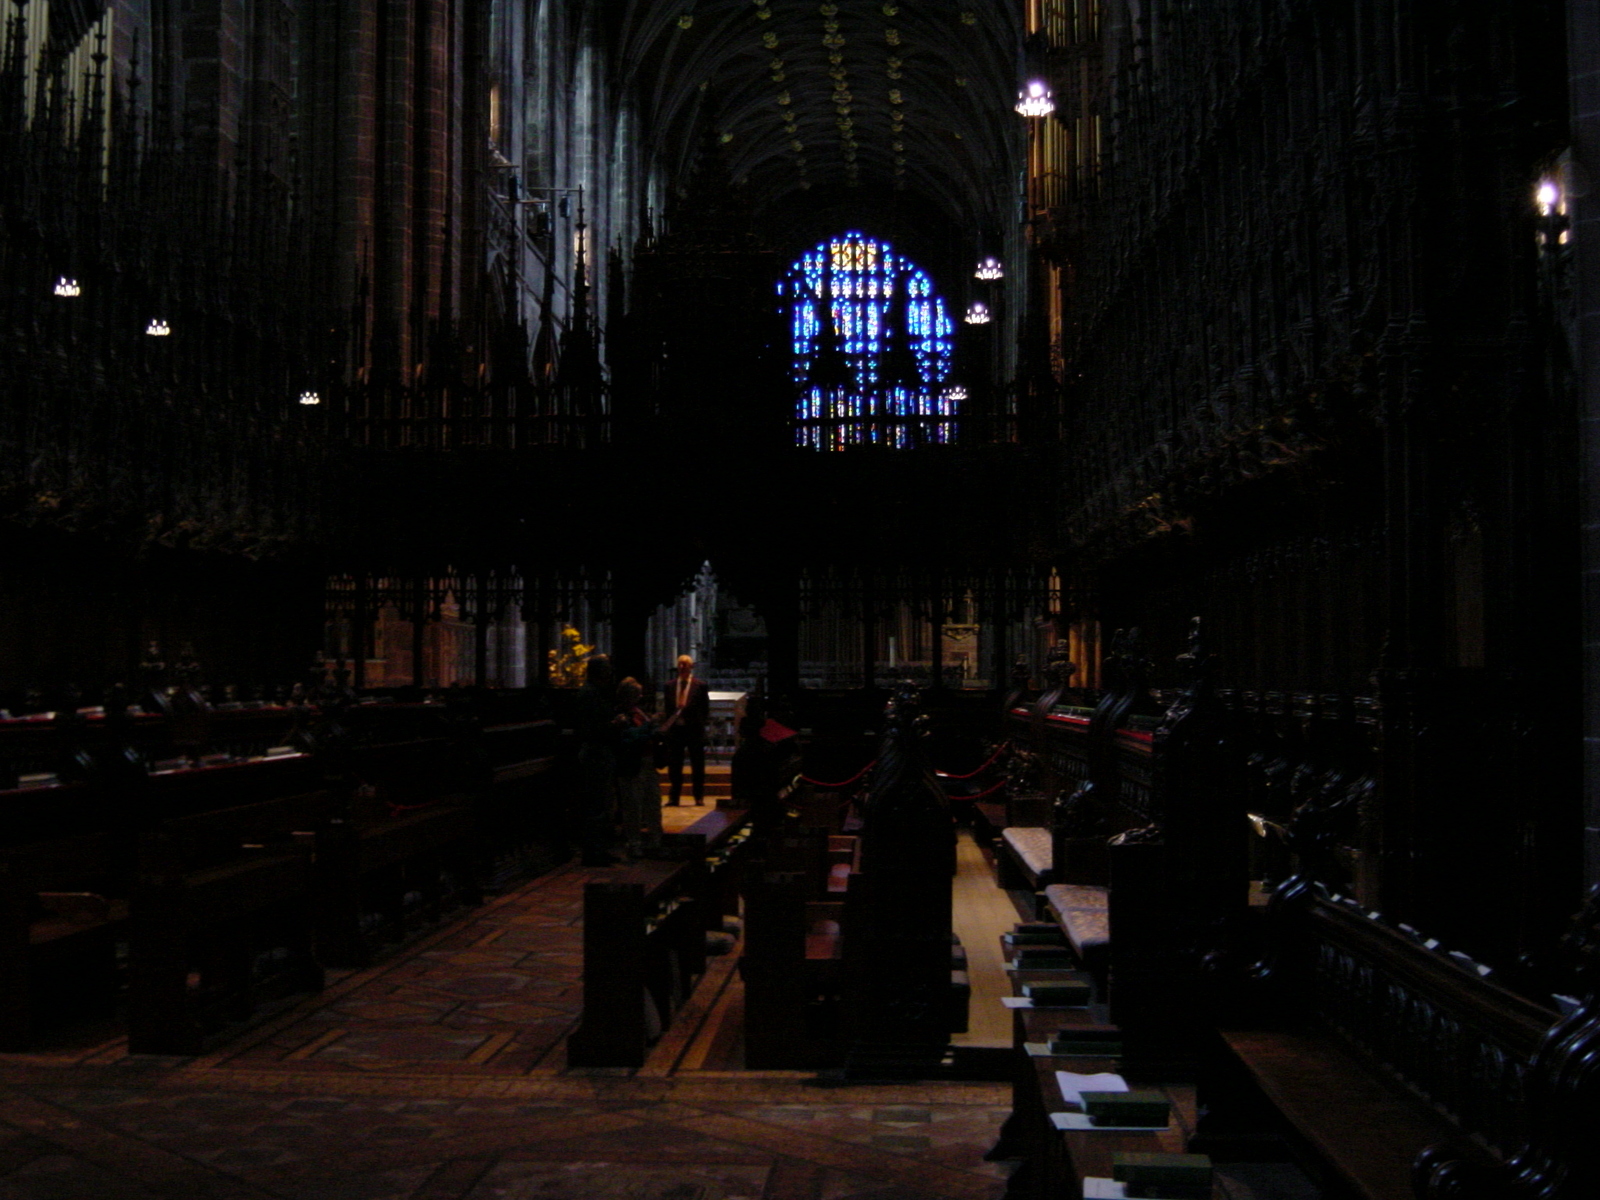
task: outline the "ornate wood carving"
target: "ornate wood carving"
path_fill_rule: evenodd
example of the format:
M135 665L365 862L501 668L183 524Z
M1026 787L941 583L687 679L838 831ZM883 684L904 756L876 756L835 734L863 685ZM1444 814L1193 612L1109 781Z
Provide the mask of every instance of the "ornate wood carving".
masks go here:
M906 686L890 704L884 734L862 816L860 875L851 883L851 915L846 951L853 1033L852 1057L870 1071L866 1061L899 1048L923 1065L941 1055L950 1035L950 991L951 875L954 869L954 829L947 801L925 756L923 723L916 690Z

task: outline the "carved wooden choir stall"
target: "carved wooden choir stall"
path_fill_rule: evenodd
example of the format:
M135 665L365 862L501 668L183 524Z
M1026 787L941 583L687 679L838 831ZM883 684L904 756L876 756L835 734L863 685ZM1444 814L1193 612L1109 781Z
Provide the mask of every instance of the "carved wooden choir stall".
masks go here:
M1200 641L1198 620L1178 665L1182 681L1153 724L1128 717L1134 688L1147 700L1136 637L1118 636L1105 668L1109 689L1087 719L1048 693L1037 708L1014 704L1007 717L1022 762L1059 787L1049 830L1004 831L1000 883L1038 889L1038 908L1092 979L1101 1014L1116 1026L1116 1069L1161 1086L1197 1081L1202 1117L1190 1128L1189 1147L1224 1158L1260 1155L1264 1138L1283 1148L1336 1193L1373 1197L1579 1197L1600 1183L1588 1143L1600 1106L1592 1062L1600 1036L1593 963L1598 893L1575 919L1556 975L1566 994L1531 1000L1527 980L1506 977L1408 924L1392 922L1357 898L1370 864L1362 863L1363 824L1379 786L1373 742L1378 716L1371 702L1218 691L1213 684L1216 661ZM1013 1179L1013 1197L1050 1195L1074 1170L1072 1141L1038 1129L1059 1102L1037 1057L1019 1057L1016 1113L999 1153L1023 1152L1029 1162ZM1058 1068L1106 1071L1106 1060L1061 1053ZM1049 853L1024 858L1038 831L1049 834ZM1099 841L1103 853L1081 853L1082 841Z

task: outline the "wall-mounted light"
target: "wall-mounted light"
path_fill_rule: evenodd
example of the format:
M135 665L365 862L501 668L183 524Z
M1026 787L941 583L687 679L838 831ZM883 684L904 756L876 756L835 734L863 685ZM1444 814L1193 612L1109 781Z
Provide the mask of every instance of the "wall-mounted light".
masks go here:
M1541 216L1547 217L1560 208L1562 199L1560 187L1555 180L1548 178L1540 180L1535 195L1535 200Z
M169 324L165 320L151 319L144 332L149 336L156 337L163 337L170 336L171 332Z
M1004 278L1003 266L997 258L991 256L985 258L978 263L974 272L974 278L983 281L994 281Z
M57 281L53 289L54 295L61 297L78 297L81 293L81 288L75 279L63 276Z
M1035 79L1027 82L1020 94L1014 110L1020 115L1030 118L1043 118L1056 111L1051 90L1044 81Z
M964 317L966 323L974 325L988 324L992 320L987 306L981 302L973 302L969 307Z
M303 406L315 406L320 404L320 396L318 392L310 390L302 392L299 397L298 403Z
M1539 243L1543 246L1568 244L1570 234L1567 221L1567 202L1559 180L1548 176L1540 179L1535 189L1534 200L1541 222L1538 234Z

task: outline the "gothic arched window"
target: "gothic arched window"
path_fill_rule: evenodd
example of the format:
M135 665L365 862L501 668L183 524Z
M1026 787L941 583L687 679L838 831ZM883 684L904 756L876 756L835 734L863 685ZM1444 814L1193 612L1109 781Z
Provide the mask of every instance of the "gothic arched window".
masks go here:
M796 415L796 444L823 450L873 444L898 448L954 441L958 401L949 379L954 326L928 275L885 243L851 232L816 247L795 262L778 291L791 306L794 380L799 390Z

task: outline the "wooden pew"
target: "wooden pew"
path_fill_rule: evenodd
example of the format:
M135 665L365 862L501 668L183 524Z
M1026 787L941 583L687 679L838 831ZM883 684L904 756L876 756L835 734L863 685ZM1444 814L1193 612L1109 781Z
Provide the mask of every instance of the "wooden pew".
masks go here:
M584 898L584 1014L567 1047L571 1066L636 1067L642 1064L650 1046L669 1025L705 971L709 933L721 930L724 914L736 909L746 875L744 859L752 830L749 810L726 808L706 812L682 832L662 836L662 858L637 862L611 877L586 884Z
M1057 801L1050 831L1052 880L1044 885L1040 915L1057 921L1081 962L1100 982L1119 1024L1151 1055L1150 1069L1177 1069L1192 1018L1182 998L1196 986L1197 963L1206 951L1231 948L1250 902L1244 855L1248 824L1220 708L1211 689L1211 659L1200 644L1196 620L1188 650L1178 661L1187 681L1158 719L1138 709L1151 704L1146 680L1148 667L1134 633L1114 637L1105 670L1110 686L1090 720L1073 727L1086 773L1076 790Z
M1294 869L1272 887L1261 959L1242 979L1220 969L1191 993L1212 996L1215 1025L1200 1075L1208 1116L1201 1126L1200 1144L1223 1151L1265 1131L1277 1134L1318 1182L1342 1196L1482 1200L1600 1194L1600 1172L1591 1164L1595 1103L1580 1083L1599 1049L1600 895L1593 896L1566 939L1577 1010L1566 1017L1501 983L1494 973L1407 926L1391 923L1349 894L1369 882L1361 856L1352 852L1376 788L1371 704L1269 694L1229 697L1244 726L1271 736L1243 744L1252 801L1282 823L1282 846Z
M586 884L584 895L584 1003L582 1020L568 1041L568 1063L575 1067L638 1067L643 1065L649 1044L660 1035L705 969L705 918L702 907L703 860L691 858L681 862L641 862L618 872L614 877Z
M491 724L482 728L472 749L478 779L472 793L485 860L483 876L503 883L541 868L554 848L554 858L561 861L570 839L559 787L559 726L547 719Z
M319 766L309 754L289 752L273 758L160 765L151 770L145 780L111 799L120 810L123 824L132 828L149 828L168 820L266 801L280 796L303 794L317 790L323 779Z
M253 1018L264 1001L321 989L323 976L313 948L319 890L313 869L314 827L328 818L331 798L325 793L311 793L168 818L140 838L138 872L130 905L128 1027L131 1052L192 1055L202 1052L212 1039Z
M1196 1097L1192 1085L1157 1075L1141 1074L1120 1050L1107 1056L1051 1053L1048 1047L1052 1037L1086 1027L1106 1028L1110 1017L1099 990L1086 1006L1038 1006L1013 1009L1013 1108L995 1147L985 1156L991 1160L1020 1159L1007 1182L1006 1200L1054 1200L1062 1196L1082 1196L1085 1178L1109 1178L1113 1153L1120 1152L1184 1153L1196 1122ZM1086 1075L1110 1072L1122 1075L1132 1087L1161 1091L1172 1106L1173 1118L1167 1129L1134 1132L1058 1130L1051 1118L1075 1109L1066 1102L1056 1079L1058 1070ZM1021 998L1026 985L1091 982L1081 972L1067 968L1026 968L1011 972L1013 997ZM1013 949L1003 945L1001 953L1009 959Z
M0 791L0 813L24 808L33 818L0 843L0 1051L28 1049L51 1018L112 1014L117 1004L117 942L125 937L132 866L122 838L76 819L75 804L89 790L80 783L24 791L21 795Z
M1031 812L1013 814L1003 835L997 865L1001 887L1034 893L1036 915L1045 916L1049 901L1046 891L1054 883L1103 888L1109 883L1108 839L1151 822L1149 748L1159 713L1148 692L1148 668L1135 630L1115 634L1101 670L1108 684L1093 708L1061 705L1062 687L1046 693L1025 713L1011 713L1011 736L1037 763L1030 789Z
M705 866L703 910L708 932L721 931L727 918L738 918L753 827L751 809L729 807L710 810L677 834L663 836L664 853L702 857Z
M1325 1185L1369 1200L1408 1200L1433 1191L1414 1192L1413 1166L1429 1147L1455 1147L1432 1158L1456 1162L1454 1173L1493 1178L1495 1163L1515 1154L1536 1134L1526 1101L1534 1073L1530 1064L1557 1015L1502 987L1476 965L1360 909L1353 901L1328 896L1298 879L1275 899L1273 947L1263 975L1271 981L1267 997L1258 997L1252 1021L1240 1006L1223 1013L1212 1058L1205 1066L1202 1097L1213 1112L1201 1134L1224 1145L1253 1111L1265 1111L1304 1165ZM1518 1196L1503 1178L1484 1195Z
M455 907L482 903L480 875L486 859L473 793L475 780L456 740L448 734L441 706L401 706L345 719L368 724L358 740L328 746L327 759L348 795L347 808L319 836L319 868L324 878L321 950L328 966L362 968L372 964L383 946L400 942ZM398 740L380 740L396 733L420 734Z
M853 915L849 882L859 866L859 839L831 832L825 827L789 827L770 832L749 868L745 912L745 941L739 969L745 984L744 1030L747 1067L763 1069L818 1069L838 1065L844 1057L843 1024L844 951Z

